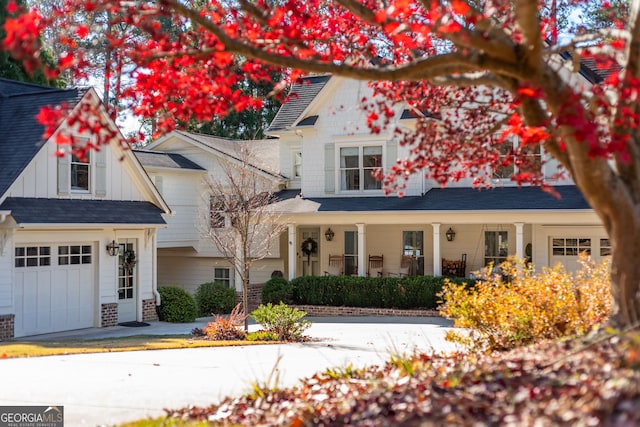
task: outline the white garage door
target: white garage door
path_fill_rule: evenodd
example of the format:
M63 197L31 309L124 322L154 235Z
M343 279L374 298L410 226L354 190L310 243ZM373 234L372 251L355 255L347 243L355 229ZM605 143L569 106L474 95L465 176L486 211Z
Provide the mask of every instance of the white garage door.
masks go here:
M580 253L586 252L596 262L611 254L611 249L609 239L605 238L583 237L561 237L559 236L550 238L550 261L549 265L553 267L558 263L562 263L568 271L577 271L582 267L578 261Z
M85 328L93 326L95 310L94 296L95 282L95 260L93 254L93 245L87 243L73 244L42 244L38 245L30 244L15 247L16 308L15 319L15 337Z

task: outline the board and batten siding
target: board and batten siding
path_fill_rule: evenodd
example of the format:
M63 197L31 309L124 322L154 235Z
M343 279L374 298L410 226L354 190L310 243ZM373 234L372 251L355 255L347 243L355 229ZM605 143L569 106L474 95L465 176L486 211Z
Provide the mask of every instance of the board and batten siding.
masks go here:
M127 200L140 201L147 200L141 189L144 185L130 161L126 160L121 160L122 152L119 147L106 146L99 152L91 152L91 175L90 179L91 193L69 191L69 156L59 158L55 156L56 146L51 140L36 155L10 188L8 193L9 197L25 197L48 198L68 197L88 199L101 198L112 200Z
M12 276L13 268L13 232L10 230L0 228L0 237L3 245L0 249L0 314L13 314L13 280Z

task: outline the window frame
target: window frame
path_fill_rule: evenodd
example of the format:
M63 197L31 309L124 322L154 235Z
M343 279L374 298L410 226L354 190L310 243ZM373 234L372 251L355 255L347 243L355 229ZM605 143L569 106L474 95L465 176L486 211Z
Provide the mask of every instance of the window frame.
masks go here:
M582 252L586 252L590 257L594 248L593 243L593 238L589 237L551 237L551 256L579 256Z
M358 275L358 254L359 250L358 245L358 232L351 230L345 230L344 233L344 275Z
M93 180L92 176L93 172L94 162L92 162L92 157L91 150L88 150L85 154L85 160L81 159L74 154L70 154L69 163L69 191L73 193L91 193L92 190ZM77 184L79 180L78 176L80 168L85 169L86 167L86 179L87 183L86 187L81 187ZM89 138L81 138L85 140L85 144L89 142ZM76 184L74 187L74 180Z
M15 246L14 251L14 268L51 267L52 249L51 245L46 246L22 245L20 246ZM29 265L29 261L35 261L35 264Z
M216 282L224 284L226 284L230 289L232 284L231 279L232 281L231 269L228 267L214 267L213 272L213 280L214 284ZM218 277L217 274L220 270L220 272L225 271L227 276L228 277Z
M359 193L382 193L383 189L382 182L377 180L370 176L372 171L380 168L384 168L385 160L385 141L374 141L368 140L363 142L353 143L337 143L335 152L336 176L336 190L341 193L346 193L350 194ZM357 157L357 167L353 166L343 166L343 160L342 149L353 149L355 148L358 152ZM371 156L379 156L379 164L371 166L364 164L365 158L365 150L368 148L374 148L380 151ZM355 178L357 181L357 188L348 188L347 180L342 178L347 171L357 171ZM367 188L368 182L369 177L375 184L375 188Z
M498 148L499 154L499 158L502 159L509 157L513 157L510 164L506 166L501 166L496 169L491 170L491 176L493 180L501 182L506 181L511 181L514 175L519 174L519 167L516 163L514 158L514 151L520 146L520 142L519 138L513 136L508 139L512 142L511 147L504 141ZM540 173L544 176L544 152L541 145L531 147L524 146L520 148L525 153L533 148L537 151L524 154L528 157L534 157L538 159L534 162L537 162ZM500 171L509 170L509 172L503 173L499 172Z
M300 150L293 150L291 155L292 159L291 161L292 163L292 179L298 180L302 179L303 170L302 151Z
M424 275L425 234L424 230L402 230L402 256L409 256L413 258L411 269L411 275ZM408 240L410 240L410 244L406 244Z
M509 234L508 230L484 230L484 256L483 258L484 266L488 266L493 261L494 268L499 267L499 265L507 259L509 255ZM490 234L494 236L494 242L493 246L496 250L496 253L488 253L488 243L487 239ZM505 236L503 243L500 238L501 234ZM504 254L500 251L504 248Z

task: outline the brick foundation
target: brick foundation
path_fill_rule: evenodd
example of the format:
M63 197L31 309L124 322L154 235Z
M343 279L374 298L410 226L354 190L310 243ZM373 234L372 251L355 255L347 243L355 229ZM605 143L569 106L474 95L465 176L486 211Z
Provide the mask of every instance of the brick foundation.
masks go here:
M248 288L248 298L249 312L255 310L262 302L262 291L265 284L250 284ZM236 303L242 303L242 292L236 291Z
M12 314L8 314L4 315L0 315L0 341L10 340L14 338L14 334L15 316Z
M117 303L108 303L101 305L101 327L105 327L116 326L118 322L118 307Z
M322 306L300 305L291 305L299 310L306 312L308 316L315 317L328 317L351 316L387 316L410 317L440 317L438 310L402 309L374 308L346 307Z
M156 303L154 298L150 298L152 299L147 299L142 301L143 321L158 321L159 319L158 314L156 308Z

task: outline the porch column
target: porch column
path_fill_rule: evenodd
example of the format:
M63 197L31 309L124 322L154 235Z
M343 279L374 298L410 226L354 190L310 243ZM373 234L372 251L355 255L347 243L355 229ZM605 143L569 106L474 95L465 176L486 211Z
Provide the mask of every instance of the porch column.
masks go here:
M365 256L366 248L366 237L365 224L361 223L356 224L358 232L358 276L362 277L366 276L366 260Z
M441 271L441 265L440 242L440 229L441 223L432 223L433 231L433 276L441 276L442 272Z
M296 267L297 263L296 244L296 229L295 224L287 224L288 234L288 280L293 280L296 276Z
M518 259L520 259L524 257L524 242L523 229L524 223L523 223L517 222L519 223L514 223L514 225L516 229L516 255Z

